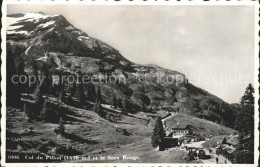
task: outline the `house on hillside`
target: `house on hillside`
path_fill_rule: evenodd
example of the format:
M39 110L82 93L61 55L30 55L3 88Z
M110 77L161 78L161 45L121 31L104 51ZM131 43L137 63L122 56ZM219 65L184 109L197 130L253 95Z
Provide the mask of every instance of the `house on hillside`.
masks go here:
M192 134L192 130L190 126L190 125L183 123L178 123L174 125L170 128L170 133L167 135L170 136L175 137L177 135L183 135Z
M223 156L229 160L229 161L233 162L234 158L234 154L232 153L234 153L236 149L232 147L227 144L222 144L217 146L217 150L216 152L218 156L219 154Z
M217 149L216 153L219 154L223 155L226 158L232 162L234 161L234 155L233 153L235 152L236 148L239 143L238 135L231 135L231 136L227 141L225 138L223 139L222 144L221 144L216 147Z
M231 147L236 148L239 143L238 135L234 136L232 136L228 141L227 139L226 144L230 146Z

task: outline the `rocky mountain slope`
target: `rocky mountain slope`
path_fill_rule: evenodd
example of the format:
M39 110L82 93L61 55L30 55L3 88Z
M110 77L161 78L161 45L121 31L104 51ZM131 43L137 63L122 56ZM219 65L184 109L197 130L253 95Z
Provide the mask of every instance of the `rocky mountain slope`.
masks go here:
M171 70L162 68L152 64L146 65L142 65L133 63L122 56L119 51L98 39L91 37L86 33L78 29L71 24L61 15L48 15L41 13L29 13L25 14L16 14L8 15L7 20L7 56L11 57L15 63L17 70L22 62L26 73L30 73L35 65L40 66L44 64L48 64L48 73L76 74L77 73L96 75L102 78L113 75L123 78L127 82L115 82L95 83L94 86L100 86L104 103L111 104L114 96L118 99L126 99L131 101L133 113L140 111L143 105L150 112L155 112L161 110L166 110L176 112L180 112L206 119L232 127L234 123L236 112L236 108L217 97L189 83L184 74Z

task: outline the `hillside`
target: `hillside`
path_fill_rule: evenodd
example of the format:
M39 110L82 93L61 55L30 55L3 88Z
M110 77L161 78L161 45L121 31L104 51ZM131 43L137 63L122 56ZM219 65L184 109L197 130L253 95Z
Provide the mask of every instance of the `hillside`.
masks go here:
M153 126L152 120L149 125L141 120L133 117L122 115L120 119L112 122L98 116L95 112L69 106L62 104L68 112L64 118L65 133L64 137L59 136L53 131L58 125L54 123L50 123L42 121L32 121L28 122L27 117L21 110L8 107L7 110L7 155L11 154L22 155L53 155L57 156L62 155L77 155L81 157L90 157L92 158L96 156L113 157L119 157L120 159L113 159L102 161L96 160L74 159L69 161L74 162L127 162L131 163L140 162L159 162L180 163L184 163L185 161L182 157L187 153L183 151L170 150L165 152L156 152L152 149L151 144L150 136ZM123 155L131 156L131 159L122 159ZM65 160L56 160L48 159L49 162L56 161L60 162ZM22 162L33 162L33 160L24 160L23 158ZM127 133L122 133L124 129ZM67 147L71 147L69 152ZM11 160L10 161L15 162L15 160ZM171 155L170 157L165 155Z
M155 113L160 110L174 111L206 119L226 126L233 127L236 114L236 108L215 96L189 83L184 74L152 64L146 65L135 64L123 57L118 50L98 39L91 37L85 32L76 28L71 24L61 15L48 15L41 13L29 13L25 14L16 14L8 15L7 20L7 57L8 69L12 69L12 61L15 68L14 73L19 73L19 69L23 68L25 73L29 74L34 72L47 74L50 80L46 81L44 94L51 94L58 97L60 90L50 86L51 80L51 75L69 75L84 74L91 75L102 78L108 77L112 75L124 78L125 82L120 83L118 82L113 83L107 82L101 83L87 84L83 87L86 95L90 92L89 87L96 88L99 86L101 89L103 102L107 104L112 104L114 95L118 99L125 100L129 100L131 104L131 113L136 113L140 111L144 105L147 112L151 112ZM68 95L71 91L68 82L62 83ZM171 83L166 80L168 76L174 78ZM10 88L10 93L16 90ZM158 81L158 74L162 80ZM7 96L7 100L11 98Z
M63 107L62 111L66 114L63 118L65 128L65 132L64 136L59 136L53 130L59 126L55 123L51 123L39 120L34 120L28 121L28 118L25 113L20 110L9 107L7 109L7 154L26 155L53 155L57 156L64 155L77 155L80 157L89 157L102 156L108 158L105 160L87 160L82 158L69 160L71 162L124 162L133 163L140 162L145 163L152 162L156 163L160 162L169 163L187 163L185 159L187 152L183 150L171 149L160 152L155 151L151 146L151 135L154 126L155 120L145 115L133 117L133 116L122 115L116 120L110 121L104 118L99 117L98 114L92 111L74 107L65 104L58 101L58 99L52 98L53 102ZM208 121L181 114L177 114L171 122L175 122L176 120L190 123L195 132L205 136L209 134L218 135L225 134L229 134L233 132L232 130ZM48 162L56 161L60 162L65 160L47 159ZM33 160L28 160L22 159L21 162L33 162ZM122 158L123 154L132 158L126 159ZM112 112L111 114L117 117L117 114ZM150 122L143 121L149 118ZM15 160L8 160L11 162L15 162ZM112 157L109 161L108 157ZM139 119L143 117L144 119Z

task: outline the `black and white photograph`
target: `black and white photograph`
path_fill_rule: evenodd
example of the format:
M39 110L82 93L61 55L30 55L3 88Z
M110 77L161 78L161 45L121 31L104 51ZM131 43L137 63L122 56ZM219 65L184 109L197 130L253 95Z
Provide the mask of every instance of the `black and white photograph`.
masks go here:
M159 5L131 3L118 5L94 4L69 4L41 3L34 4L29 1L25 4L6 4L2 31L4 43L2 43L2 109L2 142L1 152L4 156L1 161L6 164L42 164L46 163L71 164L81 164L110 163L133 163L141 165L147 163L161 163L191 165L206 164L210 165L237 164L249 164L253 167L257 164L259 156L258 107L258 70L259 66L258 51L258 3L253 1L248 4L230 5L175 5L164 3Z

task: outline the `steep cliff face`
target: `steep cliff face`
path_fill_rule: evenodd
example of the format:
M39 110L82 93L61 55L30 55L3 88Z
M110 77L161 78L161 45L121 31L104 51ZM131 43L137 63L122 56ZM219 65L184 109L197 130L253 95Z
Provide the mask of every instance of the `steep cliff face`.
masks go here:
M126 81L121 83L116 82L114 83L109 82L97 83L101 88L103 98L106 103L111 104L114 96L118 99L126 99L131 100L133 112L138 112L143 106L150 108L154 111L161 110L166 110L185 113L217 122L232 127L236 113L235 108L218 98L188 82L184 75L176 71L165 69L154 64L142 65L133 63L122 56L119 51L105 43L88 35L88 34L78 29L71 24L61 15L48 15L41 13L29 13L25 14L18 14L8 15L7 20L7 45L11 48L7 50L7 57L11 56L15 63L15 67L18 68L19 64L23 63L26 72L32 71L33 65L40 66L43 64L48 64L49 74L56 72L70 74L74 74L79 72L83 74L90 74L103 77L114 75L122 78Z

